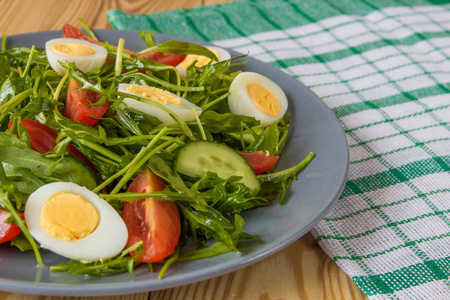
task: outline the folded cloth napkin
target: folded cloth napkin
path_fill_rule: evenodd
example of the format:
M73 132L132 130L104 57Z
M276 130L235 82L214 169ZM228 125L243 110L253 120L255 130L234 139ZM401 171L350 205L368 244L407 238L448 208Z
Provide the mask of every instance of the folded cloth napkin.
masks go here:
M209 42L245 53L281 69L299 80L317 94L336 115L345 132L350 152L350 164L348 180L340 198L325 218L318 223L313 232L320 245L371 299L450 299L450 35L450 4L445 1L409 0L319 0L313 1L291 0L236 1L235 2L186 10L176 10L143 15L132 15L113 9L106 14L115 29L152 29L156 32L186 37Z

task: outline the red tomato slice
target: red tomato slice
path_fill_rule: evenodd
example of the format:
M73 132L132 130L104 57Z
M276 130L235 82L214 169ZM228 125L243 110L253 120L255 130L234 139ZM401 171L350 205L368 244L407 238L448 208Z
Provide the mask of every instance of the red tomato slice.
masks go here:
M254 170L256 174L260 174L266 172L272 168L275 165L279 158L279 156L272 155L260 150L256 151L247 153L243 152L239 152L240 155L243 156Z
M186 58L186 54L167 54L155 60L157 62L161 64L173 66L177 66L180 63Z
M70 79L68 85L67 91L66 102L65 116L70 120L83 122L89 125L95 125L98 121L91 118L90 117L98 118L102 117L108 108L108 101L99 106L91 106L89 105L97 102L102 98L101 94L91 90L78 90L83 86L74 79Z
M10 241L14 239L21 231L21 229L16 224L10 223L6 223L5 220L10 216L9 212L1 208L0 209L0 243L2 243ZM19 212L19 216L23 219L24 219L24 217L23 213Z
M148 60L157 61L167 55L165 53L152 51L143 53L137 53L130 50L124 50L126 51L137 56L139 58L143 60Z
M56 140L58 135L56 131L49 127L36 121L32 120L22 119L21 123L28 132L30 143L31 148L36 151L42 154L49 152L53 152L55 147L57 143ZM68 144L67 149L68 153L81 161L86 164L93 173L97 175L98 171L89 159L83 155L80 151L71 144ZM10 129L13 123L13 122L8 123Z
M31 149L42 154L53 151L55 146L56 146L57 132L47 126L36 121L24 119L20 121L22 125L28 132ZM9 130L14 122L10 122L8 126Z
M126 247L129 247L142 240L144 249L140 257L137 258L138 261L147 262L157 262L169 256L174 250L179 240L181 229L179 212L176 203L147 198L137 200L131 203L124 203L123 216L124 221L128 229L129 236ZM140 173L129 186L128 191L138 193L147 193L163 190L166 185L164 181L148 169ZM134 256L136 253L132 251L131 255Z
M63 36L66 38L73 38L85 40L90 42L96 44L102 45L102 43L92 38L77 28L69 24L64 24L63 27Z

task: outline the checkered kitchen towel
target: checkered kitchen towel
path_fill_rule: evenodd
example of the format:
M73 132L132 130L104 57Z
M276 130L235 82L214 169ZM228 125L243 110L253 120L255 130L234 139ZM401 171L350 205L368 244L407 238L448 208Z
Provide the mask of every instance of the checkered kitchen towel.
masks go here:
M130 15L117 10L110 10L107 15L113 27L119 29L152 29L157 32L182 36L209 42L245 53L281 69L301 81L319 96L332 109L344 129L349 145L351 162L347 184L340 198L330 212L313 230L320 245L371 299L450 299L450 47L450 3L445 1L407 0L263 0L259 1L240 1L188 10L176 10L145 15Z

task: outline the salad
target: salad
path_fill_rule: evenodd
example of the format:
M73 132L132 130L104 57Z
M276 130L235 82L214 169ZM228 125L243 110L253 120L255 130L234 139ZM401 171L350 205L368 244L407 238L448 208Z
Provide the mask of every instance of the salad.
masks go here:
M151 31L141 31L140 36L148 47L137 53L126 49L122 38L116 46L99 40L87 26L86 34L71 25L65 24L62 38L47 41L45 49L18 47L7 49L4 36L0 56L0 221L0 243L9 243L23 251L34 251L38 266L44 263L39 252L50 251L70 259L67 263L50 267L50 271L60 271L91 276L100 276L122 272L133 272L137 265L146 265L150 272L155 264L162 264L159 278L173 263L210 257L230 252L239 252L239 240L259 238L245 231L245 221L239 214L246 210L269 205L275 200L282 202L292 180L313 159L313 152L290 169L272 172L288 138L289 126L288 102L284 93L273 81L261 74L238 71L242 57L233 57L224 49L177 41L156 44ZM192 240L196 250L186 251L185 245Z

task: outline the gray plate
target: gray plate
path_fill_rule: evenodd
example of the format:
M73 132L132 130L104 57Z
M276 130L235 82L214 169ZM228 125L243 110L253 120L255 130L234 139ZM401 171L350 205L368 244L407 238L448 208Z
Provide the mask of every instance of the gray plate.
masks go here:
M6 243L0 245L0 290L22 293L46 295L94 296L128 294L168 288L216 277L254 263L282 249L306 234L325 214L339 196L345 184L348 167L348 147L342 130L335 116L319 98L300 82L279 70L248 56L248 62L241 70L258 72L267 76L279 84L288 96L292 128L289 140L277 166L277 171L296 165L311 151L315 153L316 157L291 185L287 195L287 202L282 206L276 202L271 206L259 208L242 213L247 225L245 231L261 238L264 242L245 242L240 245L241 254L231 253L212 258L176 264L170 267L162 280L157 280L158 266L154 273L149 273L144 266L137 268L134 275L126 273L100 278L90 278L62 273L49 272L48 266L66 262L65 259L46 251L41 251L45 267L37 267L35 258L31 251L24 253ZM63 36L61 31L48 31L7 37L7 49L16 46L43 47L46 40ZM125 47L134 50L144 50L145 46L136 31L95 30L100 40L116 44L121 36L125 39ZM178 37L154 34L158 43L168 40L188 40ZM230 51L233 56L239 56L237 52Z

